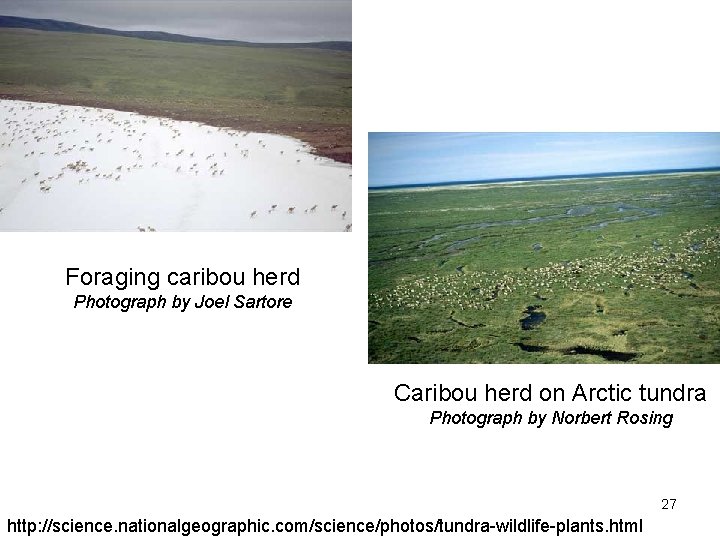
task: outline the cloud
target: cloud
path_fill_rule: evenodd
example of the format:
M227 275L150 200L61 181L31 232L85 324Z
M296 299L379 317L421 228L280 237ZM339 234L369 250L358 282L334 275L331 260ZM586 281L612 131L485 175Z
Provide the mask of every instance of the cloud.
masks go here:
M369 141L369 169L371 186L383 183L405 183L516 177L529 177L559 174L574 174L641 170L694 168L720 165L720 133L503 133L479 134L457 133L449 134L417 133L413 134L371 134Z
M37 18L49 18L123 30L157 30L205 37L263 42L298 42L336 40L351 40L351 0L0 0L0 14Z

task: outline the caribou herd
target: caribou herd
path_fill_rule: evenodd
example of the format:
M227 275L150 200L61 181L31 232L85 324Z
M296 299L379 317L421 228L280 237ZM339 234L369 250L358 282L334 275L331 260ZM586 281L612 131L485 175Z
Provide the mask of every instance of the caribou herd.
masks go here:
M16 182L15 194L23 183L35 188L46 197L53 198L56 189L73 183L79 186L90 186L108 182L119 185L132 180L138 185L138 178L176 177L188 182L201 200L204 192L217 192L218 186L204 187L204 183L226 182L230 193L238 193L237 185L243 182L249 171L256 176L263 173L263 167L255 163L259 155L268 162L269 154L280 138L276 136L256 138L257 134L206 126L206 135L219 135L236 140L230 145L216 147L196 137L188 136L181 123L173 120L92 108L5 101L0 108L0 177L3 176L3 163L8 155L19 161L14 167L22 173L11 179L7 177L3 180ZM259 207L240 212L248 200L240 199L237 214L250 217L253 229L270 219L276 219L276 212L280 207L303 227L304 220L317 219L324 212L328 223L336 223L336 230L351 231L351 225L347 223L350 209L342 207L340 202L327 201L327 190L318 191L317 203L311 200L309 191L300 189L292 175L315 162L324 167L329 160L310 154L310 147L304 144L296 148L293 156L284 157L289 145L285 142L284 150L274 147L272 169L276 179L289 159L292 164L286 182L290 189L282 188L279 194L266 193L256 186L247 190L257 200L267 197L265 210ZM141 224L128 227L141 232L154 232L156 227ZM350 173L345 169L348 193L344 197L349 205ZM172 147L157 158L159 144ZM163 130L163 140L158 143L158 127ZM313 176L303 172L305 178Z

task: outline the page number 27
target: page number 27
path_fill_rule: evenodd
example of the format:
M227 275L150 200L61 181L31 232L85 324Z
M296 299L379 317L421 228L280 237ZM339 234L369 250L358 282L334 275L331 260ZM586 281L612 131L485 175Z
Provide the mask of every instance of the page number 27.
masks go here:
M676 503L676 499L662 499L662 504L663 502L662 509L665 510L670 509L670 510L674 509L675 503Z

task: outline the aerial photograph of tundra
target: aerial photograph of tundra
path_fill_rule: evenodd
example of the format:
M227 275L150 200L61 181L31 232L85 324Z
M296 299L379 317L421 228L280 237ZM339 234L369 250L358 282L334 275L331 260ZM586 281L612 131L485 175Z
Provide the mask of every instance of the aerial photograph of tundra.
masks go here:
M369 170L369 363L720 363L720 133L369 133Z
M351 0L0 0L0 231L352 231L352 146L351 142L352 88Z

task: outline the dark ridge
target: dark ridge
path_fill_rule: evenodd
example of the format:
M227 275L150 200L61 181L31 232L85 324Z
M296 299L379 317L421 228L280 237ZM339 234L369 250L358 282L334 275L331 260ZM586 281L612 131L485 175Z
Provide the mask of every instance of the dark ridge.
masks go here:
M513 344L518 347L522 350L526 352L544 352L550 348L546 346L530 345L518 342Z
M561 175L530 177L516 177L475 180L457 180L433 183L418 183L398 185L368 186L369 191L379 191L383 190L426 187L447 187L459 185L477 185L504 182L537 181L545 181L571 179L592 179L608 177L631 176L640 176L656 174L690 173L697 172L720 172L720 167L712 167L708 168L678 169L652 170L624 171L595 173L583 173L567 175Z
M454 316L454 312L453 310L450 314L449 319L450 321L467 328L477 328L484 327L487 326L481 323L472 324L466 323L455 318Z
M606 360L627 362L627 361L632 360L636 357L638 353L628 352L624 352L602 349L596 349L580 346L569 348L562 351L564 355L575 355L580 354L595 355L603 357Z
M622 352L604 349L597 349L581 346L564 349L553 349L547 346L537 345L531 345L519 342L512 343L525 352L538 352L555 351L560 352L565 355L574 355L583 354L600 356L606 360L626 362L634 359L639 354L632 352Z
M122 37L129 37L150 40L184 43L188 43L265 48L308 48L352 52L352 41L332 41L297 43L260 43L232 40L225 40L183 35L157 31L124 31L85 25L71 22L48 19L38 19L0 15L0 28L20 28L44 31L65 32L110 35Z

